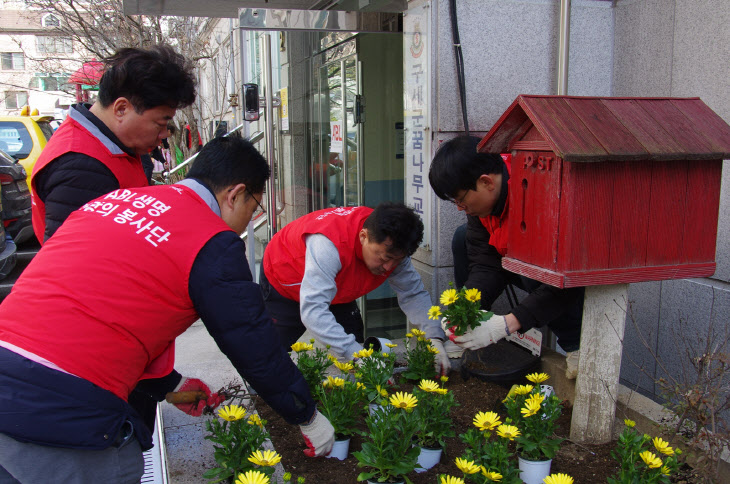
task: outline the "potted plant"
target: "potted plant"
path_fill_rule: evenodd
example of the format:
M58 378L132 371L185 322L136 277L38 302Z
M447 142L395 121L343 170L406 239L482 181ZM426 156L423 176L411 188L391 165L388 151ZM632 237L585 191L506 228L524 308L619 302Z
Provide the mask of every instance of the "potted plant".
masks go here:
M388 353L384 352L375 351L371 348L359 351L353 354L357 367L354 374L356 381L363 385L365 393L365 398L369 405L370 413L387 398L395 363L395 357Z
M635 421L624 419L625 427L617 441L617 447L611 454L620 464L620 470L615 476L608 478L608 484L631 484L636 482L647 483L669 483L671 474L677 472L678 464L676 455L681 453L680 449L674 449L665 441L659 437L652 438L645 434L640 434L635 430Z
M435 374L434 360L438 350L431 345L430 340L425 338L425 332L415 328L406 334L406 345L405 357L407 368L402 374L406 379L417 381L434 378Z
M203 477L214 482L218 482L230 480L249 469L254 469L255 463L249 460L250 456L260 449L269 436L264 427L266 422L261 420L257 414L251 414L246 418L247 413L243 406L235 405L228 405L220 408L217 412L221 420L213 419L206 421L206 428L209 434L204 437L214 443L214 458L218 467L210 469L204 473Z
M499 482L505 484L520 484L519 471L516 467L508 444L521 434L516 426L502 423L499 416L494 412L478 412L473 420L474 427L458 437L467 445L463 457L456 459L456 465L470 480L483 484L491 482Z
M348 456L350 437L357 432L358 417L364 395L363 387L354 382L338 377L328 376L316 390L315 396L319 401L319 409L328 419L334 428L335 432L335 443L329 456L343 460ZM351 362L344 365L352 366Z
M541 484L544 478L550 474L550 468L552 460L563 439L558 437L554 433L557 420L560 416L562 408L560 399L551 392L542 393L540 385L550 377L544 373L532 373L526 377L533 385L516 385L504 401L508 415L520 431L521 435L516 438L518 457L521 473L521 478L528 484L534 483Z
M455 435L452 424L451 409L458 404L454 399L454 395L445 388L439 386L435 381L424 379L414 388L413 393L419 402L414 412L417 416L418 426L415 437L417 445L420 449L418 462L422 469L416 470L421 472L431 468L438 463L445 445L444 439Z
M357 480L362 481L366 480L370 483L412 483L407 474L411 473L418 465L417 461L419 453L419 449L411 444L418 427L417 417L413 410L418 404L417 399L410 393L398 392L390 397L389 404L375 410L373 414L366 418L367 431L364 435L365 439L361 450L352 454L357 458L359 467L364 467L370 469L359 474Z
M291 347L293 351L297 354L296 364L303 375L311 391L318 387L324 379L326 370L333 364L333 358L331 358L327 351L320 348L314 348L314 339L311 339L309 343L301 342L296 342Z
M451 339L455 336L463 335L468 330L480 326L481 322L489 319L494 313L480 309L481 292L476 288L468 289L463 286L460 290L452 289L447 289L441 294L440 303L444 308L442 313L440 306L432 306L429 311L429 319L437 319L441 316L443 316L441 323L444 330ZM451 282L449 286L454 286Z

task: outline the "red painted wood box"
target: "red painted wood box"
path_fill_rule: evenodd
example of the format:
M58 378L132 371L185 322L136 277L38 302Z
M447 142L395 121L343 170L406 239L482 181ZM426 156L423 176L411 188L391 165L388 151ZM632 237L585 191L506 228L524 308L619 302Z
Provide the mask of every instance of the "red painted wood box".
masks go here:
M698 98L612 98L520 95L479 143L479 152L512 153L512 170L509 187L509 247L503 262L504 269L559 287L569 287L711 276L714 272L722 161L730 156L730 126Z

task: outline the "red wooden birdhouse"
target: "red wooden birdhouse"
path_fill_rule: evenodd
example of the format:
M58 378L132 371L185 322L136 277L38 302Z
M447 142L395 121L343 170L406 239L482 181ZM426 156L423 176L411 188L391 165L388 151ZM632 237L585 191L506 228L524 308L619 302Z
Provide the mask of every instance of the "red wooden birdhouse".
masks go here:
M508 251L502 262L505 269L559 287L569 287L711 276L715 271L715 257L721 178L722 160L730 157L730 126L698 98L616 98L520 95L481 141L478 148L480 152L512 153L512 168L509 186Z

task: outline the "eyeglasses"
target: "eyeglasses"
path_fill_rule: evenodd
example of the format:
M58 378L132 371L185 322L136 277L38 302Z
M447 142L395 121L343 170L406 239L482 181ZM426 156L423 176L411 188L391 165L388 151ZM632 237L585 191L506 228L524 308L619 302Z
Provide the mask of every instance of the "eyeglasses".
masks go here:
M466 208L464 204L464 201L467 195L471 189L467 189L464 193L464 194L460 199L454 198L450 200L453 203L459 207L464 208Z
M247 193L254 199L258 207L253 213L253 215L255 215L259 213L266 213L265 209L248 188L246 188Z

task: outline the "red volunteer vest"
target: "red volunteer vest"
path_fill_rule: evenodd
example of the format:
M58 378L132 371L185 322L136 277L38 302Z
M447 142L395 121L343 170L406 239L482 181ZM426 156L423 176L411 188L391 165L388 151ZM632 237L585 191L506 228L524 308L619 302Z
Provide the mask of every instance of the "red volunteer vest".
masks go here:
M378 276L370 272L362 258L362 246L358 235L366 219L374 210L367 207L347 207L319 210L306 215L288 224L272 238L264 253L264 270L269 283L281 294L289 299L300 301L299 293L305 266L305 236L312 234L323 234L337 247L342 268L335 278L337 292L330 304L338 304L350 302L368 293L381 285L393 271Z
M0 307L0 339L40 356L68 372L87 380L126 400L130 391L140 379L165 376L174 368L174 339L187 329L198 317L189 296L188 281L193 261L204 244L217 233L230 229L191 189L177 185L117 190L86 204L69 217L28 266Z
M31 176L32 218L33 227L37 238L42 246L45 232L45 204L36 194L35 180L37 175L44 167L63 154L70 152L82 153L96 159L105 165L115 176L121 188L143 187L148 185L139 157L133 157L123 152L114 155L103 142L69 115L65 120L53 135L41 153L35 165Z
M502 256L506 256L508 245L508 232L509 202L509 196L505 201L505 206L500 216L494 216L480 217L480 221L490 234L489 244L495 247ZM511 155L501 155L507 168L507 172L511 174ZM508 180L508 187L511 180Z

